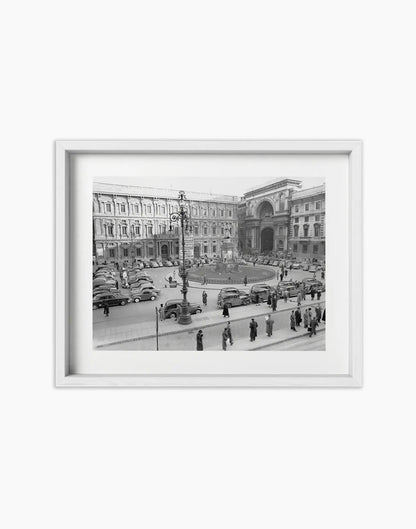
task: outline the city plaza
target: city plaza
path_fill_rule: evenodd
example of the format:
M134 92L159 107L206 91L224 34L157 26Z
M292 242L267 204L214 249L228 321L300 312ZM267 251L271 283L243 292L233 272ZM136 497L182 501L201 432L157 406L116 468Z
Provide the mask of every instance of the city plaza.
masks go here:
M187 229L181 229L180 223L172 221L179 209L178 191L109 184L94 184L93 205L93 259L94 269L100 266L113 266L116 273L141 262L155 261L170 266L156 266L145 270L152 278L153 284L161 291L156 300L111 307L109 317L105 317L102 310L93 311L94 347L108 349L164 350L177 349L195 350L196 332L202 328L204 335L204 349L221 349L221 335L226 321L217 305L217 296L220 289L232 285L248 292L252 284L261 283L276 287L280 274L286 269L285 280L301 281L312 274L301 269L290 269L290 263L325 263L325 185L302 190L300 180L281 179L249 191L242 197L205 194L186 191L184 204L187 220ZM272 316L275 323L273 336L267 337L265 331L265 317L272 311L266 303L230 308L230 320L234 337L233 349L325 349L325 324L322 323L316 336L309 338L303 326L293 333L289 325L290 313L297 307L296 298L289 298L286 302L279 300L277 310ZM157 321L157 309L168 300L183 298L182 286L183 272L180 259L185 253L187 301L201 305L202 313L192 315L185 326L173 320ZM258 339L252 343L248 340L250 318L255 318L258 323ZM267 255L271 259L267 265L246 261L258 255ZM302 312L306 306L316 307L318 301L307 298L302 303ZM325 292L319 301L321 308L325 309ZM201 303L204 290L207 294L207 305ZM227 263L221 269L217 263ZM243 283L243 276L247 279L247 287ZM171 285L173 277L178 284Z

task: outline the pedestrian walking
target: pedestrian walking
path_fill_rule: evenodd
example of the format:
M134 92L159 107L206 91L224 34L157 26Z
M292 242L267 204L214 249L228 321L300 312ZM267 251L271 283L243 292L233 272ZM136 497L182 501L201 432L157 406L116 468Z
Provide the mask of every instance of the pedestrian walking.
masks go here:
M321 299L321 295L322 293L321 289L318 289L317 292L317 300L319 301Z
M307 309L306 308L304 314L303 318L304 324L304 328L306 328L306 330L309 326L309 313Z
M223 309L223 313L222 311L223 317L228 317L228 318L230 317L229 313L229 309L228 304L224 304Z
M284 278L283 273L284 272L281 272L280 275L280 281L283 281L283 276Z
M288 270L286 269L285 268L284 273L284 274L286 278L288 274Z
M319 304L316 308L315 306L316 319L319 325L321 318L322 313L320 305Z
M309 337L312 337L312 335L316 335L316 327L320 325L319 324L316 319L317 318L313 317L310 323L309 331Z
M260 304L259 301L260 300L259 295L257 292L255 295L255 304L258 305Z
M119 284L118 280L115 280L115 284L117 291L119 288Z
M270 313L266 318L266 332L268 337L272 336L273 332L273 329L274 321L271 317Z
M197 334L196 338L197 348L198 351L202 351L203 349L203 331L200 329Z
M267 303L269 306L270 308L272 301L272 296L270 291L268 294Z
M290 317L290 327L293 331L297 332L296 325L294 310L292 310Z
M222 333L222 349L225 351L227 349L227 345L228 335L227 328L224 328L223 332Z
M207 277L206 273L205 275L204 273L204 284L203 282L204 285L208 284Z
M164 309L163 304L161 304L159 310L158 309L159 315L159 317L160 321L164 321L165 317Z
M300 325L302 321L302 317L300 308L298 307L295 311L295 322L297 327L300 326Z
M325 273L323 270L321 273L321 279L325 279Z
M286 304L288 300L288 290L284 290L283 295L283 297Z
M232 332L230 322L227 322L226 330L227 332L228 339L230 343L230 345L234 345L233 344Z
M254 318L253 317L249 325L250 331L250 340L251 342L255 341L257 334L257 329L258 325Z
M247 276L247 275L244 276L244 280L243 283L244 281L244 286L247 286L247 281L248 283Z
M326 322L326 308L325 308L322 315L322 321Z
M301 306L302 298L302 294L300 290L297 295L297 306L299 307Z
M108 303L104 303L103 308L103 312L105 317L108 317L109 315L109 305Z
M275 312L277 308L277 293L274 293L272 299L272 311Z
M315 297L315 289L312 287L310 291L311 296L311 300L313 301Z
M306 291L305 286L306 285L302 284L301 289L302 299L303 301L306 300Z
M204 290L202 294L202 298L203 304L205 307L207 304L207 292Z

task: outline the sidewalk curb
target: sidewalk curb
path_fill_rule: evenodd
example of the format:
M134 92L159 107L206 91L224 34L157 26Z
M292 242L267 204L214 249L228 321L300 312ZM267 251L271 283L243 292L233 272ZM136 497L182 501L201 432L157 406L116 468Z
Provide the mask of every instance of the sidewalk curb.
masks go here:
M256 318L270 314L274 314L292 311L295 308L289 307L277 311L273 313L270 309L265 312L260 313L253 316L246 316L232 319L222 320L218 322L212 322L198 327L203 329L206 328L220 325L224 325L224 321L230 321L230 323L244 320L252 318ZM133 342L153 338L157 335L154 334L147 335L133 338L129 338L106 343L95 346L96 349L103 348L107 346L111 346L119 344ZM186 325L181 328L170 331L159 333L159 337L164 336L173 335L181 333L188 328ZM302 310L305 307L314 306L318 303L309 303L301 305ZM192 331L197 329L196 328L191 328ZM321 302L325 304L325 301ZM296 338L297 336L292 337Z

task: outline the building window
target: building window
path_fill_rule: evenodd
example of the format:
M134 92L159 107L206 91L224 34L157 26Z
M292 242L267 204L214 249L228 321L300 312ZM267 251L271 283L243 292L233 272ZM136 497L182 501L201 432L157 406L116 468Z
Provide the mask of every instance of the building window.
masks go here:
M134 210L137 215L139 212L139 208L138 204L135 204L134 206Z
M165 234L166 232L166 225L162 224L164 225L160 225L159 228L160 234Z
M149 247L148 250L148 254L149 256L153 256L154 255L154 251L153 247Z
M216 209L212 210L212 216L215 217L216 215L216 210L214 210Z
M318 253L318 245L314 244L313 247L313 253L316 254Z
M321 202L319 201L318 200L315 204L315 209L318 210L321 208Z
M115 256L115 250L113 249L109 249L109 256L110 258L114 258Z
M111 204L109 203L107 203L105 204L106 212L111 213Z
M152 225L148 225L147 228L147 234L148 236L152 236L153 234L153 227Z
M200 227L196 226L194 228L194 235L197 236L199 235L199 228Z
M135 225L134 229L135 231L135 235L140 236L140 225Z
M297 252L298 250L298 245L297 244L293 244L293 252Z
M230 226L229 229L229 235L232 236L232 226Z
M309 211L309 203L306 203L305 206L305 211Z
M299 227L300 226L296 225L294 227L294 236L297 237L299 236Z
M166 208L167 207L163 206L162 205L161 210L162 215L165 215L166 213Z
M224 227L222 227L221 230L221 235L224 235Z
M147 213L150 214L151 214L151 207L149 204L147 207Z
M305 216L304 218L304 222L309 222L309 216Z
M204 254L207 254L208 252L208 246L205 244L204 243L203 250Z
M315 224L314 227L314 235L315 237L319 237L320 235L320 226L319 224Z
M216 253L216 248L217 248L215 244L212 246L212 249L213 253Z
M114 236L114 229L113 225L108 225L107 229L108 231L108 235L112 237Z
M215 236L216 236L216 226L213 226L212 229L212 235Z
M307 244L303 244L302 247L302 251L303 253L307 253L308 247L308 245Z
M229 211L228 214L229 217L233 216L232 215L232 211Z
M141 256L141 248L137 247L136 248L136 256L139 257Z
M127 227L126 225L122 225L121 230L121 232L123 236L127 236Z
M315 220L316 222L320 222L320 215L318 214L319 215L315 215Z
M298 213L299 211L299 205L295 205L295 212Z
M299 223L299 217L295 217L294 219L294 223Z
M279 234L283 234L284 233L284 229L283 226L279 226Z
M126 211L126 206L123 202L123 204L121 204L120 209L122 213L125 213Z
M221 209L220 212L221 217L225 216L224 215L224 210Z
M305 224L303 227L304 235L304 237L308 237L308 234L309 226Z
M204 226L203 230L203 234L206 235L208 234L208 230L206 226Z

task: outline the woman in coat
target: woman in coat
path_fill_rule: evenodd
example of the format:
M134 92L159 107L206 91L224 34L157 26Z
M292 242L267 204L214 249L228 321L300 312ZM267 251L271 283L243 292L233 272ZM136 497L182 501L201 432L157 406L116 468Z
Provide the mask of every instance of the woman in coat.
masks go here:
M302 319L301 312L299 308L298 307L295 311L295 318L296 326L300 326Z
M304 329L305 328L307 329L309 325L309 314L307 309L306 308L303 317L304 325Z
M203 305L206 306L207 304L207 292L205 291L203 291L202 297Z
M227 348L228 330L225 327L222 333L222 349L225 351Z
M224 304L223 309L223 313L222 311L223 317L228 317L228 318L230 317L229 313L229 309L227 304Z

